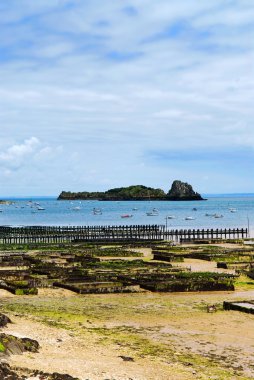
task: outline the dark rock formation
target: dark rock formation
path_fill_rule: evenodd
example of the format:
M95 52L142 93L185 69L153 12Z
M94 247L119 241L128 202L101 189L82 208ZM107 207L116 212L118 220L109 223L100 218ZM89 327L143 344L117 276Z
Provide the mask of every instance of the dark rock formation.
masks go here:
M25 380L29 377L30 378L31 377L35 378L42 380L80 380L77 378L75 378L67 374L63 374L55 373L52 374L46 373L42 371L36 370L31 372L30 370L26 369L18 368L20 369L15 369L15 372L13 371L9 365L9 364L2 362L0 362L0 379L3 380Z
M10 366L6 363L1 362L0 365L0 379L3 380L21 380L26 378L22 377L21 377L17 374L11 370Z
M199 200L204 200L199 193L195 192L190 184L182 182L176 179L173 183L171 188L167 195L167 199L170 200L179 201L184 200L182 201Z
M134 362L134 359L131 357L120 355L119 357L124 361Z
M17 354L21 354L26 351L33 352L38 352L39 347L39 343L35 340L28 338L20 338L2 333L0 335L0 353L3 355Z
M80 380L77 378L75 378L67 374L64 374L54 373L48 377L48 380Z
M11 323L11 320L5 315L1 313L0 314L0 327L4 327L5 326L9 323Z
M51 374L36 370L31 374L34 376L39 376L40 379L47 380L80 380L77 378L75 378L67 374L63 374L55 373Z

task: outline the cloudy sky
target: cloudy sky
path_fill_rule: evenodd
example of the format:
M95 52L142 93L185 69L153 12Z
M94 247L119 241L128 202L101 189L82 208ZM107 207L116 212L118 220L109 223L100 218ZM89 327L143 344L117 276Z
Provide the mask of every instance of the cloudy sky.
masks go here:
M252 0L219 0L207 1L185 0L0 0L0 195L56 195L62 190L103 190L113 187L140 184L168 189L174 179L180 179L191 183L197 191L205 193L254 192L254 92L254 5Z

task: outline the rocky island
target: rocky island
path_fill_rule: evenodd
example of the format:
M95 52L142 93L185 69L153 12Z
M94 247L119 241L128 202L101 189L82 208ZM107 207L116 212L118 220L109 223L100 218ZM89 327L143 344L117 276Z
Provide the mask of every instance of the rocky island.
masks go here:
M177 201L184 201L201 200L205 200L199 193L195 192L190 184L177 180L175 180L172 184L171 188L167 194L167 198L168 200Z
M194 191L191 185L178 180L175 180L172 185L170 190L166 194L162 189L158 188L154 188L148 187L142 185L138 185L126 187L115 188L108 190L104 192L78 192L62 191L57 200L90 200L113 201L147 201L152 200L167 201L165 200L179 201L204 200L200 194Z

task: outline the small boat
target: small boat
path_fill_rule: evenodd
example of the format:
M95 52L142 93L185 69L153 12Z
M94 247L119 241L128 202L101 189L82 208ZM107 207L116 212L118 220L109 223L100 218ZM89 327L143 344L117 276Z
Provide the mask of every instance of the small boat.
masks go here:
M130 218L134 216L131 214L124 214L120 216L122 217L120 218Z
M229 208L229 210L232 214L233 213L237 212L237 209L235 208Z
M99 208L93 208L93 214L96 215L101 215L102 214L102 210Z
M194 220L196 219L190 216L189 217L185 217L185 220Z
M136 208L132 208L133 211L137 211L139 209L135 207Z
M153 210L151 211L156 212L158 213L158 209L154 208L153 209Z
M147 212L146 215L149 216L158 216L158 212Z
M214 218L223 218L223 215L221 214L214 214L214 216L213 214Z
M193 211L197 211L197 208L194 207L192 210Z
M38 212L39 211L42 211L46 209L42 207L37 207Z
M71 209L75 211L80 211L81 208L78 206Z
M166 217L169 219L173 219L177 218L173 215L170 215Z

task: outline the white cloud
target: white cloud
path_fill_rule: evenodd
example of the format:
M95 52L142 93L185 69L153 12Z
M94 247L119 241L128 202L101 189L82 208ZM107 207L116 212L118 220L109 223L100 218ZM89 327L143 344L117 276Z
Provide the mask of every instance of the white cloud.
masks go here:
M21 144L15 144L10 147L4 152L0 153L0 165L1 165L8 168L17 168L30 156L34 154L40 143L38 139L36 137L32 137L28 139L27 139Z
M36 166L48 160L54 159L57 155L62 153L62 148L63 147L59 146L54 149L53 148L42 143L39 139L35 137L30 137L32 138L25 139L23 143L18 144L14 144L1 153L0 154L0 167L4 170L6 175L9 175L14 172L21 169L25 169L25 170L33 165Z

